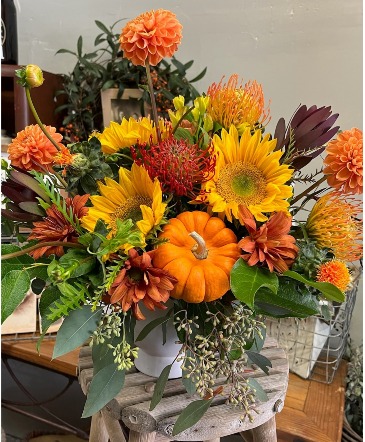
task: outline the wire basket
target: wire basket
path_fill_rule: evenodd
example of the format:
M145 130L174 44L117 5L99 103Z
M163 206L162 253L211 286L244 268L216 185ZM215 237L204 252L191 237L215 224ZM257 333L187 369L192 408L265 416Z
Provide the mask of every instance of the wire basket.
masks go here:
M277 339L278 343L287 353L290 371L305 379L309 379L328 384L332 382L346 348L350 323L355 302L360 275L361 271L357 270L350 289L346 294L346 300L341 304L333 305L334 312L331 320L327 321L321 316L310 317L305 319L291 318L273 319L266 319L267 334Z

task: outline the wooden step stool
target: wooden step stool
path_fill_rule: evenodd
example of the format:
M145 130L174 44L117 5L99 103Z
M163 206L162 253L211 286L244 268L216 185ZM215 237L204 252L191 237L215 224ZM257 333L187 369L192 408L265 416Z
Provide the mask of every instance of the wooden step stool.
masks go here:
M271 338L267 338L261 354L267 357L273 363L268 376L255 365L247 367L254 370L247 373L247 377L256 378L267 394L270 400L262 403L257 402L256 407L258 414L254 414L254 419L252 423L247 419L242 419L242 413L239 409L225 404L226 397L220 395L215 398L210 408L199 422L192 427L172 437L172 428L182 410L190 403L200 398L196 395L191 396L187 394L180 378L167 381L163 398L153 411L149 411L150 404L156 379L136 371L126 374L124 386L120 393L92 418L89 442L121 442L126 440L127 431L123 429L123 425L129 429L129 442L167 442L172 440L183 441L211 441L218 442L220 437L240 433L246 442L277 442L275 414L283 409L288 382L289 368L285 352L277 346L277 342ZM86 394L93 375L91 348L83 347L80 352L79 363L79 380L82 390Z

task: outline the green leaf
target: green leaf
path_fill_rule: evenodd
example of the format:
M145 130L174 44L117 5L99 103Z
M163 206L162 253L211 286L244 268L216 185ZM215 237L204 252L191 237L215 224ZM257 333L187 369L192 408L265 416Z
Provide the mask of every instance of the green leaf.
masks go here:
M56 358L71 351L80 346L90 337L97 327L102 315L102 308L92 312L91 306L85 305L80 309L69 312L71 313L66 317L61 326L57 334L56 341L53 353L53 358Z
M165 387L171 370L172 364L169 364L164 368L159 377L156 383L151 401L149 410L152 411L162 399Z
M278 278L275 273L271 273L266 269L259 268L256 266L250 266L241 258L234 265L230 275L231 283L231 289L235 297L252 309L254 309L254 305L255 295L258 290L263 287L267 287L272 293L277 293L279 283Z
M191 83L195 82L203 78L205 75L207 71L207 68L204 68L202 72L197 76L191 80L188 81Z
M109 35L111 33L109 29L101 22L97 20L95 20L95 24L106 34Z
M268 401L268 397L266 393L262 387L257 380L253 378L249 378L248 381L247 381L252 390L254 390L255 395L257 399L258 399L262 402L264 402Z
M14 310L18 307L25 297L30 287L30 280L29 276L26 272L19 270L12 270L2 279L1 284L1 324L14 312Z
M316 282L308 280L301 275L296 272L288 270L283 275L296 280L316 289L320 291L326 299L339 302L345 302L345 296L343 292L339 288L332 284L327 282Z
M288 280L284 277L280 277L280 285L277 293L276 294L265 288L260 289L256 294L255 305L255 309L256 313L270 316L278 318L283 317L294 317L303 318L320 313L319 303L315 296L311 294L308 290L304 291L298 291L298 288L294 281Z
M93 373L94 376L101 370L107 366L114 364L114 360L115 358L113 354L113 349L108 347L107 344L111 344L114 346L120 342L120 337L115 336L111 339L106 340L103 344L93 344L92 349Z
M214 398L212 398L208 400L198 400L191 403L185 408L179 416L173 428L172 436L174 436L189 428L198 422L203 416L209 408Z
M176 139L183 139L187 141L192 144L194 144L194 138L192 134L186 129L181 127L178 127L176 130L174 136L175 134Z
M157 318L154 320L148 323L141 331L135 340L136 341L142 341L153 329L166 322L169 320L173 309L170 309L165 316Z
M119 393L123 387L125 378L125 371L118 371L116 364L111 364L102 369L94 376L90 385L82 416L84 418L92 416L101 409Z
M255 329L252 345L251 345L245 349L247 350L250 350L259 353L262 349L263 348L266 337L266 328L264 327L260 327L262 338L258 335L257 331Z
M67 270L67 268L73 266L73 268L68 278L76 278L83 275L88 273L94 268L96 261L95 256L91 255L86 251L73 249L69 249L66 254L65 254L59 259L59 263L63 268Z
M264 356L258 353L253 351L247 350L246 353L252 363L256 364L259 368L267 374L269 374L269 371L267 367L272 367L272 364L270 360Z
M68 53L76 56L78 55L74 52L66 49L59 49L55 54Z
M47 315L51 313L50 307L55 306L55 302L59 300L61 296L60 290L55 286L50 286L44 290L40 298L39 307L39 312L41 316L42 332L45 333L51 324L58 319L50 320Z
M83 41L82 36L79 36L77 43L77 48L78 56L81 57L82 55L82 45Z
M15 270L21 270L31 264L34 263L34 259L30 256L25 254L18 257L7 259L2 261L1 270L1 278L7 275L10 271ZM21 248L13 244L1 244L1 254L3 258L5 254L6 255L15 252L20 251Z

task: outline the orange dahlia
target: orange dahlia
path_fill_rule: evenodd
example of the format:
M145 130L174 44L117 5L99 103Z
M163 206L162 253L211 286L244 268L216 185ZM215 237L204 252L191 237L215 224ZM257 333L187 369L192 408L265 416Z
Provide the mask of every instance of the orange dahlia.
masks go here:
M345 263L339 260L335 259L321 265L318 270L317 277L317 282L327 282L331 283L337 287L343 292L346 291L351 281L351 276L349 271Z
M327 248L333 252L336 258L346 262L352 262L362 258L362 222L357 218L361 210L360 201L346 199L333 191L321 197L315 204L310 213L305 226L309 237L315 241L318 248L322 249Z
M121 305L123 311L128 311L131 307L134 314L137 319L145 319L138 305L138 301L143 301L144 305L150 310L155 310L155 307L162 309L166 309L166 305L162 304L170 298L170 292L178 281L166 271L153 267L151 258L154 252L145 252L141 255L134 249L130 249L128 253L130 258L125 262L124 267L119 273L109 289L110 303L114 304L117 303Z
M140 15L126 24L121 33L120 38L120 44L126 58L130 60L135 65L145 66L146 60L153 66L158 64L164 57L172 57L181 41L182 35L182 26L177 19L175 14L167 10L161 9L146 12Z
M54 241L71 242L76 243L79 235L75 229L73 224L66 218L64 214L59 211L55 204L54 204L46 210L47 217L45 217L43 221L34 222L34 227L28 239L31 240L38 240L40 243ZM82 196L77 195L73 198L67 198L65 199L67 215L72 216L74 221L80 220L83 216L87 214L88 209L85 205L90 195L87 194ZM44 255L47 256L54 254L57 256L61 256L64 254L64 250L62 246L47 246L47 245L30 252L34 259L37 259Z
M264 96L262 86L255 81L246 83L243 87L242 82L239 84L237 74L232 74L227 83L223 83L224 76L218 84L214 83L207 89L207 95L210 99L207 111L213 121L218 123L228 130L231 125L235 126L241 135L246 127L252 128L257 124L269 123L269 108L265 108Z
M52 165L54 162L54 156L59 152L56 148L46 136L38 125L30 125L18 133L16 137L8 147L9 159L12 165L21 169L29 170L44 171L44 169L50 170ZM45 126L48 132L61 149L64 146L60 143L63 138L61 134L57 133L55 128L50 126Z
M245 237L238 242L238 246L246 253L240 256L252 267L258 263L266 263L269 268L270 272L277 271L281 273L285 272L294 261L297 255L299 249L295 244L295 238L288 234L291 226L292 218L284 212L278 212L272 215L269 220L258 228L257 227L254 217L248 209L241 205L239 208L239 219L245 226L250 236Z
M361 130L357 128L353 128L339 134L336 140L329 142L326 151L327 155L324 161L325 167L323 172L327 177L327 181L330 186L342 193L360 194L363 190L363 134Z

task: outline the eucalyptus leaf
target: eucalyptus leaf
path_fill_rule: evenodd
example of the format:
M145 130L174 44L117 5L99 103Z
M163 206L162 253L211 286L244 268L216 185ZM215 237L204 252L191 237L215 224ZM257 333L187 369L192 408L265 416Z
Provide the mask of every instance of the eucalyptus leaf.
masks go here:
M319 290L326 299L339 302L343 302L345 300L345 296L343 292L339 288L332 284L327 282L319 282L311 281L305 278L301 275L294 271L288 270L283 275L290 278L294 279L318 290Z
M21 303L24 299L30 287L31 282L28 273L20 270L13 270L8 273L4 277L1 282L1 323L3 323L14 311Z
M80 309L71 311L67 317L64 320L57 334L56 341L53 353L53 358L56 358L71 351L80 346L90 337L97 327L102 315L102 308L93 311L90 305L85 305Z
M94 343L92 347L93 374L94 376L100 371L106 367L111 365L115 363L115 357L113 354L113 349L108 347L109 342L113 346L117 345L120 341L120 337L115 336L111 339L105 340L104 344L98 344Z
M256 398L260 400L261 402L265 402L268 401L268 397L266 393L260 384L257 380L253 378L249 378L247 381L249 385L254 391Z
M249 266L241 257L234 265L230 275L231 287L232 292L236 298L252 309L254 309L254 304L256 292L261 288L265 287L275 294L277 292L279 284L278 278L275 273L271 273L266 269L259 268L256 266Z
M146 325L141 331L135 340L136 341L141 341L155 328L169 321L172 311L172 309L170 309L165 316L157 318L150 322L146 324Z
M256 364L259 368L267 374L269 374L269 370L268 367L272 368L272 364L270 360L264 356L256 352L247 349L246 353L252 363Z
M198 400L191 403L185 408L179 416L173 428L172 437L191 427L197 423L203 416L209 408L214 398L212 398L208 400L201 399L203 400Z
M111 364L100 370L93 378L89 388L87 397L82 416L84 418L92 416L100 410L120 392L123 387L125 379L125 370L119 371L116 364Z
M162 399L165 387L171 370L172 364L168 364L162 371L156 383L151 401L149 410L152 411Z

